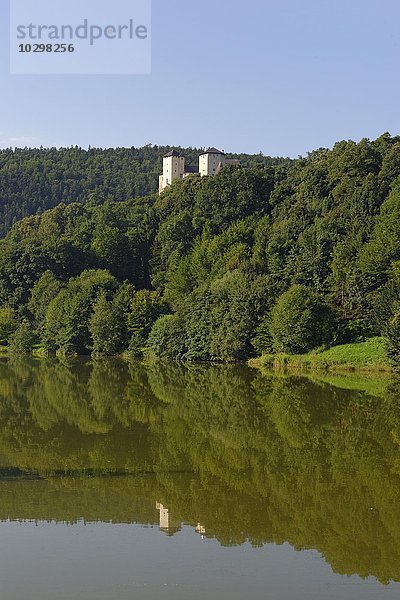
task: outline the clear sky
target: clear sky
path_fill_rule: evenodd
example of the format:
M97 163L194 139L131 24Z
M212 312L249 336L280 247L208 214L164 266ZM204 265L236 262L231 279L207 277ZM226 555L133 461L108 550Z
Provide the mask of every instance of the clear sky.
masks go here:
M16 146L140 146L147 143L189 146L214 146L233 152L262 152L269 155L296 156L343 139L375 138L385 131L395 135L400 133L400 1L394 0L153 0L153 66L151 75L129 76L29 76L9 74L9 0L0 0L0 147Z

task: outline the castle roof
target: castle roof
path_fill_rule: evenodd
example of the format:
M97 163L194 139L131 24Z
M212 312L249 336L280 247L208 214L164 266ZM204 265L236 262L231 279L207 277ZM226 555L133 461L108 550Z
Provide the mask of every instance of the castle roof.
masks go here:
M213 154L224 155L225 153L221 151L214 147L210 147L212 148L208 148L204 153L203 151L202 155L209 154Z
M173 157L180 157L180 153L178 151L174 150L172 150L164 156L164 158Z

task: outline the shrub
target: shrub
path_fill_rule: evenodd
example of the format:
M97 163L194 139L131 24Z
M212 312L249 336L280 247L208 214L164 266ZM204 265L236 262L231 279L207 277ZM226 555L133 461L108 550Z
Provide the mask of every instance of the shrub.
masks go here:
M148 349L160 358L179 360L183 357L186 351L184 330L180 319L175 315L166 315L159 318L155 323L150 333L148 340Z
M16 319L14 310L8 307L0 308L0 344L7 344L9 340L11 335L15 332L18 326L18 323Z
M94 311L90 319L89 327L93 342L92 349L95 355L111 356L120 353L124 348L124 342L126 338L126 327L123 314L113 301L108 301L103 293L98 299L94 307Z
M295 284L281 295L272 311L270 326L270 331L274 351L295 354L302 354L332 341L335 321L332 309L316 294L306 286Z
M387 337L386 352L393 365L396 370L400 370L400 310L395 315L390 321L387 330Z
M23 321L15 331L10 337L9 342L9 353L16 355L26 355L31 353L33 348L35 338L30 325L28 321Z

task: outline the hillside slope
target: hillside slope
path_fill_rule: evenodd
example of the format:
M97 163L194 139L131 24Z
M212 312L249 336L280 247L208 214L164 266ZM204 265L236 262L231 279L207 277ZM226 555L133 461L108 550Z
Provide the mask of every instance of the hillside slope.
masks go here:
M162 156L172 148L159 146L147 146L141 148L93 149L85 150L77 147L67 148L0 150L0 237L4 236L14 222L24 217L40 213L61 203L85 202L90 199L100 204L107 199L118 202L155 192L158 188L158 176L162 169ZM246 155L231 155L240 157L245 165L257 163L268 165L283 163L285 159ZM185 156L189 164L196 165L200 150L191 148L186 149L178 148Z

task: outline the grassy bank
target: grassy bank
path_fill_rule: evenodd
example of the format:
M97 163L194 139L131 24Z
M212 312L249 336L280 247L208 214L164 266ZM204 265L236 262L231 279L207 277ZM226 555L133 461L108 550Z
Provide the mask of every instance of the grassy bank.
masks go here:
M250 366L280 369L314 370L337 371L348 371L391 372L391 366L385 352L385 340L382 338L373 338L365 342L349 344L332 347L328 350L320 352L313 352L303 355L277 354L267 354L263 355L259 358L249 361Z

